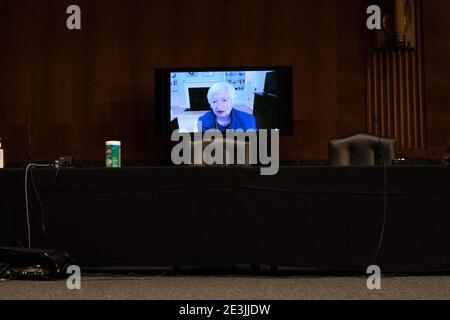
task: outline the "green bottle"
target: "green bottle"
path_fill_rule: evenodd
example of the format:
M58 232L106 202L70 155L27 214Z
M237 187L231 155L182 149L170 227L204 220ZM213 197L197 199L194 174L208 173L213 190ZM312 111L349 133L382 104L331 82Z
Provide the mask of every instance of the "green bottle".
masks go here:
M121 142L119 141L106 141L105 146L106 144L106 167L109 168L120 168L121 166Z

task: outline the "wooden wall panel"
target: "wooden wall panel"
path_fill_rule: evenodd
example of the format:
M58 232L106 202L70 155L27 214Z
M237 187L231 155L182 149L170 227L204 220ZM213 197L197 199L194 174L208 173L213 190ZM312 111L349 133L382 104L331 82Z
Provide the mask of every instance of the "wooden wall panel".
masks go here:
M425 77L425 91L426 117L428 129L428 155L431 157L438 157L442 156L450 145L450 2L447 0L436 0L428 1L424 0L423 5L424 35Z
M406 51L396 52L389 50L381 50L371 54L371 64L368 70L368 131L376 135L397 139L397 147L401 152L406 153L410 150L426 150L425 134L426 135L424 102L423 95L423 72L421 51Z
M366 130L364 1L358 0L222 0L171 1L153 0L79 0L75 2L82 8L82 31L67 31L65 24L66 16L65 9L74 1L64 0L1 0L0 5L0 136L4 138L7 160L22 160L27 158L27 117L32 127L32 148L34 160L50 160L67 153L79 159L103 159L103 144L106 139L121 139L124 144L124 158L130 160L155 160L170 159L170 143L165 139L155 137L153 70L158 67L269 65L292 65L294 69L294 136L281 139L281 159L327 159L327 139Z
M426 157L426 130L423 79L424 75L423 60L423 36L421 6L421 0L410 0L408 4L411 14L406 30L412 37L407 39L416 45L394 47L392 41L393 35L389 36L385 30L378 32L369 32L367 77L367 100L368 132L377 135L396 139L397 155L405 155L420 154ZM403 12L403 8L396 11L393 6L389 9L388 4L394 5L394 1L380 1L386 11L384 14L386 18L396 16L396 12ZM397 35L398 39L403 40L403 36Z

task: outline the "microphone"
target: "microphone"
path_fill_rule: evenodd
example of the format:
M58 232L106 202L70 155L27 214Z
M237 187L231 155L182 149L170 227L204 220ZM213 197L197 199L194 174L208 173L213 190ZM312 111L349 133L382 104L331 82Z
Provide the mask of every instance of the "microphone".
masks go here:
M379 134L378 130L379 128L381 132L381 127L379 127L379 123L378 118L377 116L375 119L375 124L376 132L377 132L376 136L378 140L378 144L377 149L375 155L375 165L381 165L382 163L385 164L384 162L382 148L381 136ZM382 160L383 159L383 162Z
M378 158L376 162L378 162L375 164L384 164L385 166L385 160L383 156L382 147L381 137L379 135L377 136L378 140L378 145L376 155L377 153L377 158Z
M31 123L29 114L27 114L27 131L28 149L28 158L27 163L30 164L32 160L32 146Z

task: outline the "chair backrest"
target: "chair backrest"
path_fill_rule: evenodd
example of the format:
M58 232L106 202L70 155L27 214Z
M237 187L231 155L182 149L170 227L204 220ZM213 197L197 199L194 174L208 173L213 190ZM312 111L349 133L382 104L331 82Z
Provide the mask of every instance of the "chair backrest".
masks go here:
M349 137L341 139L332 139L329 143L329 164L336 166L371 166L379 164L391 165L393 160L395 157L395 139L384 138L368 134L363 133L361 134L355 134Z
M244 142L233 140L224 139L220 141L222 146L223 158L223 165L231 165L235 164L242 165L251 165L251 150L250 152L251 144L247 141ZM189 143L191 150L191 163L194 165L207 165L204 160L203 155L205 148L209 146L212 142L202 141L194 141ZM230 154L226 144L231 144L233 150L231 154ZM238 155L242 155L241 163L239 163L238 159Z

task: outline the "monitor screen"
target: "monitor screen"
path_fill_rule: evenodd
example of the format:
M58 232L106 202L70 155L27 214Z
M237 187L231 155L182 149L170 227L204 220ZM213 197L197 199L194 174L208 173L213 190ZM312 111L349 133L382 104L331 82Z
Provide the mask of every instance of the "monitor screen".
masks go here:
M215 129L224 132L230 130L258 131L262 129L278 129L281 135L292 135L292 67L250 67L248 68L222 68L156 69L156 98L158 133L164 135L169 134L175 129L187 133L204 132L210 129Z

